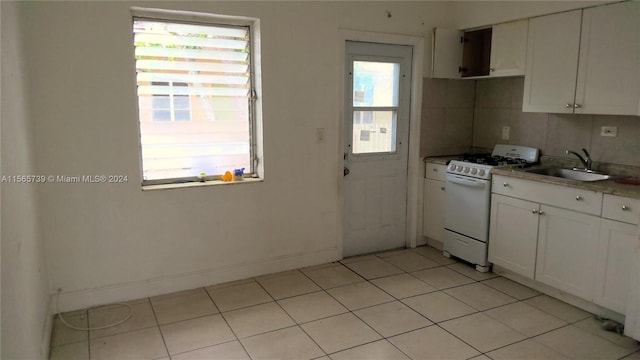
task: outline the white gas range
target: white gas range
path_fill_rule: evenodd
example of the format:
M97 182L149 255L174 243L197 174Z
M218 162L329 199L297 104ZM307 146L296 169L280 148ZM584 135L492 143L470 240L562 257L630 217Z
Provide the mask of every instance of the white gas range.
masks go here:
M445 204L445 227L444 256L454 256L476 265L476 269L481 272L487 272L490 268L487 258L489 231L490 201L491 189L491 169L498 166L503 167L525 167L538 162L539 150L535 148L510 145L499 144L494 147L492 154L481 154L465 155L459 160L452 160L448 165L447 170Z

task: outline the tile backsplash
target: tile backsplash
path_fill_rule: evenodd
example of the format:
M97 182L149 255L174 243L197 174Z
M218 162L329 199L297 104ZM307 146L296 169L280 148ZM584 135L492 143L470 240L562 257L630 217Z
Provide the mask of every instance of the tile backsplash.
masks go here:
M585 147L590 153L594 161L635 166L640 166L640 117L634 116L549 114L545 113L522 113L522 105L524 78L466 80L424 79L421 156L432 156L464 152L471 147L491 148L498 143L505 143L536 147L540 149L542 155L571 158L565 154L565 149L577 151ZM601 126L615 126L618 130L617 137L600 137ZM510 126L510 140L501 140L503 126ZM469 113L470 99L474 99L473 113Z

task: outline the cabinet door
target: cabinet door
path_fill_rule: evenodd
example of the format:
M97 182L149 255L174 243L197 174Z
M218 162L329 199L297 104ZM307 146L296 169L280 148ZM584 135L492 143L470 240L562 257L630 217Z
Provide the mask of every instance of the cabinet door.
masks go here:
M529 21L523 107L523 112L572 113L575 96L576 73L578 64L582 10L578 10L534 18Z
M626 309L628 289L631 283L631 272L634 255L639 245L637 226L615 221L603 219L601 224L600 237L598 247L595 271L595 283L594 302L624 315Z
M493 28L491 46L491 57L490 76L515 76L524 75L525 71L525 67L528 21L528 19L495 25Z
M584 9L578 75L576 91L576 104L581 106L575 109L575 113L631 115L638 115L640 110L638 106L640 98L640 2L636 1Z
M594 268L599 231L600 218L595 216L575 212L549 206L542 205L540 215L538 245L536 267L536 280L587 300L591 300L593 295L594 281Z
M529 278L534 279L539 217L537 213L539 209L539 204L495 194L492 196L491 211L491 219L488 257L490 262Z
M426 179L424 182L424 200L423 235L437 241L444 242L445 235L444 226L445 192L445 182L441 181Z
M462 65L463 47L461 40L463 35L462 31L443 28L435 28L433 38L433 55L432 74L433 78L444 78L461 79L461 74L458 69Z

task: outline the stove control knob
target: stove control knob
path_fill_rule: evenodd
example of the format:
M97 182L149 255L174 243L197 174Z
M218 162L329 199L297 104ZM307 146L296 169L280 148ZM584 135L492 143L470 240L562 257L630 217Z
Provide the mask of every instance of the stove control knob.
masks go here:
M456 165L452 164L449 165L449 170L451 171L455 171L456 167Z
M478 171L478 175L480 176L484 176L485 174L485 170L481 169Z
M456 167L456 171L461 172L463 168L461 165L459 165Z
M465 174L469 173L470 169L469 167L464 167L463 173L464 172Z
M472 169L471 170L471 174L474 175L478 172L478 169L474 168Z

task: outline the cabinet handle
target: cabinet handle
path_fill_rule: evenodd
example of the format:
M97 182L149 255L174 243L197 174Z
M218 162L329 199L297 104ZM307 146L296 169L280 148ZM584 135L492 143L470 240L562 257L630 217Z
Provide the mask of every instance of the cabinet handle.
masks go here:
M494 72L495 70L495 68L490 68L489 70L490 72Z
M507 187L510 185L508 183L504 182L503 185L503 187Z
M532 213L535 214L539 213L538 212L538 210L536 209L532 209Z
M580 104L574 104L573 107L576 108L580 108L583 106Z
M432 168L433 173L434 172L438 172L438 168Z
M574 198L578 201L582 201L584 199L579 195L578 195Z
M445 187L443 187L439 188L443 191L445 191Z
M565 108L571 108L575 106L573 104L567 103L566 105L565 103Z
M541 209L539 212L538 210L538 214L541 216L545 214L544 213Z
M631 211L631 208L625 205L623 205L622 208L623 211Z

